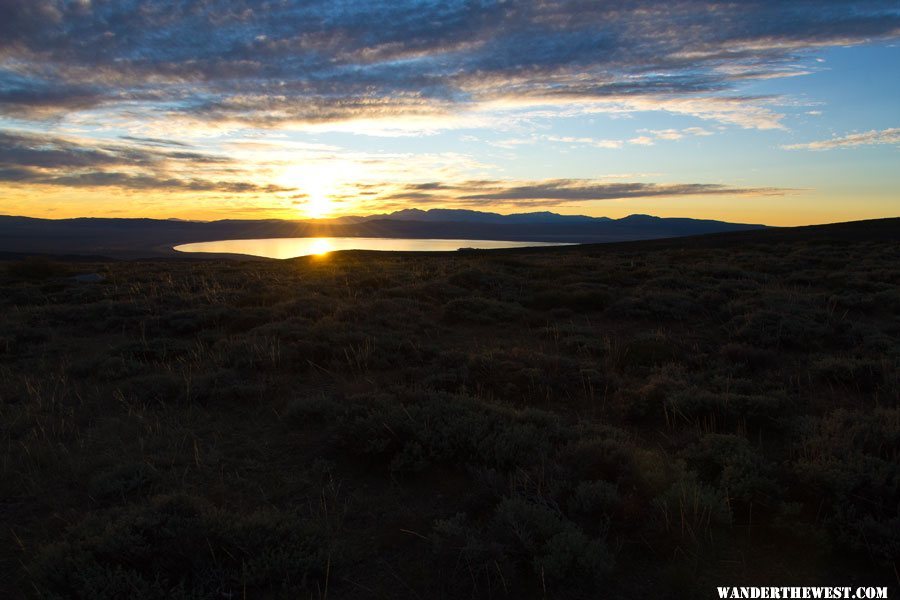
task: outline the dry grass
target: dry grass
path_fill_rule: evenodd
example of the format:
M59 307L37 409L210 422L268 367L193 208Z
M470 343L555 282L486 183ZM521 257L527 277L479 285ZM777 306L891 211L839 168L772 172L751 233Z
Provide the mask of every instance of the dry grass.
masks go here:
M717 581L785 585L836 584L895 585L899 495L900 247L890 242L810 242L781 239L768 245L641 245L436 255L350 253L280 262L12 263L0 278L0 584L8 597L423 597L642 597L681 593L705 596ZM146 527L164 521L193 553L188 557ZM102 283L78 284L64 277L77 270L103 273ZM140 542L140 570L121 553Z

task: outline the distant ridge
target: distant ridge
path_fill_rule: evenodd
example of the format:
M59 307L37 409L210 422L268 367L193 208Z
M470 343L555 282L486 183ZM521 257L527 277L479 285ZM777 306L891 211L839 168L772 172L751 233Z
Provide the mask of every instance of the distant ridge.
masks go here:
M86 217L56 220L0 215L0 252L63 254L86 254L125 258L172 255L172 246L184 243L219 240L290 237L362 237L459 239L589 243L614 242L666 238L715 233L764 229L764 225L730 223L721 221L633 215L619 219L539 212L504 215L496 213L456 209L407 209L387 214L304 221L270 219L256 220L229 219L209 222L169 219L129 218L94 218Z
M362 216L342 217L334 221L356 222L378 220L418 221L423 222L454 222L503 223L521 224L528 223L578 223L610 221L609 217L592 217L581 215L563 215L547 211L504 215L498 213L461 209L442 209L438 208L425 210L414 208L401 210L390 213Z

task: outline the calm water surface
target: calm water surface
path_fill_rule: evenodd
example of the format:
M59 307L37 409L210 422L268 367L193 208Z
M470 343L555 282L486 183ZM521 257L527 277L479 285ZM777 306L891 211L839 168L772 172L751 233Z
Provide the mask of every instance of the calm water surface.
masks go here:
M173 248L180 252L229 253L252 255L278 259L292 258L301 256L325 254L332 251L356 249L362 250L401 251L453 251L463 248L490 249L564 245L570 244L555 243L481 240L448 239L362 238L358 237L322 237L318 238L277 238L228 240L183 244Z

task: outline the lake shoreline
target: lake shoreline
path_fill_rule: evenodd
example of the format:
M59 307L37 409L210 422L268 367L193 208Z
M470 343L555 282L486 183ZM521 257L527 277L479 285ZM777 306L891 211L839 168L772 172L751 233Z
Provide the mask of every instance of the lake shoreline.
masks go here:
M496 240L428 238L346 237L294 237L292 238L271 238L237 239L186 243L173 246L172 252L194 255L199 254L233 255L275 259L285 259L328 254L332 252L351 250L402 252L448 252L502 249L546 247L574 245L573 243Z

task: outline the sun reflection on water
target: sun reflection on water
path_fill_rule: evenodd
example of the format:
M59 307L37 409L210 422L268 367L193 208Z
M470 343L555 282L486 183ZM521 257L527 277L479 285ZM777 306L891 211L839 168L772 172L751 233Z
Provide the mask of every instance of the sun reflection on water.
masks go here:
M329 253L333 248L330 240L326 238L316 238L311 243L309 247L311 254L318 256L323 256Z

